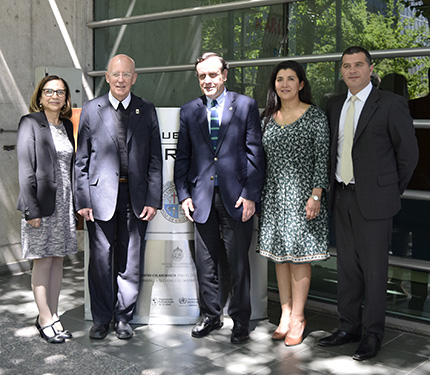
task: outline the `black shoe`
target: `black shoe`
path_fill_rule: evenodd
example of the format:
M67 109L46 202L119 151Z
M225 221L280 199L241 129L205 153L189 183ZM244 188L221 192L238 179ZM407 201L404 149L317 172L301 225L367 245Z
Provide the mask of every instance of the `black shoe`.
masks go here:
M381 346L379 338L374 334L366 334L363 338L354 354L352 358L355 360L360 361L372 358L376 356Z
M249 325L247 324L245 325L236 321L232 330L231 339L231 343L236 344L240 344L245 342L249 340Z
M318 345L326 347L340 346L346 344L350 342L359 342L361 337L358 335L354 335L346 332L344 331L338 330L331 335L323 338L318 341Z
M127 322L120 321L115 324L115 329L117 338L122 339L128 339L132 338L133 334L133 331L129 323Z
M39 323L38 322L38 316L36 319L35 325L39 332L40 336L44 339L49 343L57 344L64 343L65 341L64 337L59 337L56 332L52 325L44 326L46 327L41 327ZM49 333L52 329L53 336L49 336L45 333L45 329Z
M69 330L65 330L64 327L61 331L54 328L58 336L67 339L71 339L73 337L70 331ZM56 323L61 323L60 320L58 320L53 323L53 327Z
M93 339L104 339L107 335L109 331L109 324L93 324L89 332L89 337Z
M213 319L212 320L208 317L202 317L198 323L193 327L192 332L192 337L199 338L206 336L212 331L218 329L220 329L223 325L219 318Z

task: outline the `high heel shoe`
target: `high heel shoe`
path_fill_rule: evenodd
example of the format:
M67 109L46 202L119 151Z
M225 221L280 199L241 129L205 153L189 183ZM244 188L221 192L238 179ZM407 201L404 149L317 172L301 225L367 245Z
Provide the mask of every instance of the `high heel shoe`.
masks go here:
M39 332L41 337L47 341L49 343L57 344L66 342L65 341L64 337L59 337L56 332L52 324L44 327L41 327L38 321L39 316L36 319L35 325ZM44 331L44 330L48 328L51 328L54 334L54 336L47 336Z
M272 340L277 341L279 341L284 340L288 332L288 330L285 332L281 332L276 329L272 335Z
M56 320L52 325L54 328L55 332L56 332L58 337L63 337L65 339L71 339L73 337L70 331L63 328L64 329L60 330L55 329L54 325L57 323L60 323L62 325L60 320Z
M295 338L288 336L288 332L285 338L285 342L284 342L286 346L293 346L301 344L301 343L303 340L303 335L306 325L306 320L305 320L302 322L303 328L302 334L298 337Z

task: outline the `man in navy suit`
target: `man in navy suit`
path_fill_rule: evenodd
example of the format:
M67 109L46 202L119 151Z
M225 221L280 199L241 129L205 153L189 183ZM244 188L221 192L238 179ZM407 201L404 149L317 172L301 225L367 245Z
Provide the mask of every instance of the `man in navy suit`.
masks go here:
M78 213L84 217L87 222L90 241L89 284L93 324L88 335L94 339L104 339L109 331L109 324L113 317L117 337L121 339L132 338L133 332L128 322L132 319L138 295L140 273L144 252L144 240L148 222L154 218L162 200L162 168L161 145L157 115L153 104L132 94L131 89L137 78L134 61L126 55L117 55L110 60L105 77L110 87L109 93L90 101L83 106L80 120L75 170L76 174L75 202Z
M231 338L231 343L242 343L249 339L249 322L251 313L250 296L250 274L248 254L252 235L255 203L259 201L263 185L265 164L261 140L261 130L257 103L251 98L226 90L225 85L229 68L223 58L214 53L207 53L198 59L195 68L200 87L204 95L182 106L180 113L180 124L174 173L175 184L181 204L187 218L194 223L195 235L195 258L199 287L199 301L202 318L192 329L192 337L203 337L222 326L219 294L218 264L221 251L225 249L231 274L233 292L229 306L229 314L234 322Z
M401 209L400 196L408 184L418 160L418 149L412 120L407 103L401 96L372 87L371 76L373 69L369 52L361 47L351 47L343 52L341 70L344 81L348 87L348 93L331 99L327 105L327 114L331 129L331 177L330 194L335 223L338 275L338 299L339 329L331 335L319 340L320 346L335 346L361 341L353 356L354 360L363 360L374 357L379 351L384 333L386 292L388 273L388 249L391 236L393 216Z

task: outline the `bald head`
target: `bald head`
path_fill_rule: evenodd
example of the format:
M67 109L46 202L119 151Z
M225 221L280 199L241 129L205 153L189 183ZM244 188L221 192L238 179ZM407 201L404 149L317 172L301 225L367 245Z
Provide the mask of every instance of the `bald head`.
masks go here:
M105 75L106 80L110 87L110 91L115 98L120 101L124 100L129 94L131 90L132 85L136 82L137 76L135 72L135 63L133 59L128 56L123 54L120 54L115 56L110 60L108 65L108 69Z
M116 63L121 62L125 64L131 64L133 73L135 72L135 64L134 60L130 57L124 54L119 54L111 58L108 65L108 72L111 72L112 70L112 65Z

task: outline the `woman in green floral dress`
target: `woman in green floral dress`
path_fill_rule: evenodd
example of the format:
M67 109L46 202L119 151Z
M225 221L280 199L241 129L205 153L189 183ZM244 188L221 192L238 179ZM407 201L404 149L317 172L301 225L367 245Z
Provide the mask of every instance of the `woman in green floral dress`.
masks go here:
M260 222L259 251L261 255L276 263L276 271L282 311L280 323L272 337L275 340L285 340L285 345L290 346L301 343L306 323L304 309L308 294L311 277L311 262L325 260L329 257L328 248L328 215L324 191L328 186L329 131L327 120L323 112L312 104L310 87L302 67L296 61L284 61L276 66L272 74L266 108L262 114L263 142L266 158L266 180L263 192Z

